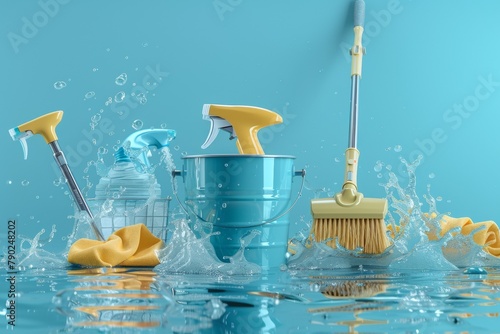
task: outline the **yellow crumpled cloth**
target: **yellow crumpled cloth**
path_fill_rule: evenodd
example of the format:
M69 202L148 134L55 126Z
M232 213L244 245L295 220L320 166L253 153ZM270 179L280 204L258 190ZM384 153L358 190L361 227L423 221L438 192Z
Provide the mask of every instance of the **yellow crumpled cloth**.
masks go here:
M484 251L495 257L500 257L500 235L499 228L494 221L489 221L474 223L469 217L455 218L447 216L444 216L440 223L441 227L440 237L442 237L452 229L457 227L461 227L461 234L466 235L473 233L473 239L475 243L481 246L484 246ZM430 240L435 240L438 238L432 234L428 234ZM484 230L475 231L484 226Z
M135 266L139 267L146 266L154 266L160 263L155 251L163 246L162 240L153 235L143 223L124 227L112 233L106 241L101 241L89 239L78 239L70 248L67 260L71 263L88 266L112 267L117 265L122 266Z

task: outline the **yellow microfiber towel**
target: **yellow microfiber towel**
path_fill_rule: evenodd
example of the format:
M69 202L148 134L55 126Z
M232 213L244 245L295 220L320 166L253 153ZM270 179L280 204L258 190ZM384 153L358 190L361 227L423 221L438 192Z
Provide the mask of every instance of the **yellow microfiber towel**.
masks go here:
M154 266L160 263L155 251L162 247L163 243L162 240L153 235L143 223L124 227L116 231L105 241L101 241L89 239L78 239L70 248L68 258L69 263L90 266L101 266L110 267L119 265L122 266Z
M500 257L500 237L499 228L495 222L489 221L473 223L471 219L467 217L455 218L447 216L443 216L443 220L441 222L441 236L443 236L449 231L454 228L459 227L461 228L461 234L466 235L473 233L473 239L475 243L481 246L484 246L484 251L495 257ZM476 230L483 227L485 228L483 230L477 231Z

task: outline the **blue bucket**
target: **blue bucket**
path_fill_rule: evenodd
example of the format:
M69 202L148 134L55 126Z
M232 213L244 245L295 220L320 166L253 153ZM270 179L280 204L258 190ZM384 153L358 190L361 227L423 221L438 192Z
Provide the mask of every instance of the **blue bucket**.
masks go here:
M293 176L302 175L302 186L305 172L301 170L296 172L294 166L294 156L250 155L199 155L183 157L183 170L176 173L182 175L185 189L185 203L197 218L210 224L213 232L219 232L210 238L219 260L228 261L226 257L234 255L241 248L241 238L254 230L260 231L245 248L245 258L249 261L260 265L265 269L277 267L285 263L289 228L288 212L300 196L300 191L295 201L290 206Z

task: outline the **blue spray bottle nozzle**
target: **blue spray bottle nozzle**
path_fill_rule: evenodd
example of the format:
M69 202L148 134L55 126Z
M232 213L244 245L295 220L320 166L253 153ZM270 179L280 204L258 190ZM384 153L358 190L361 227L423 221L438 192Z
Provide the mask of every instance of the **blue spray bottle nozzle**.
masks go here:
M125 139L124 145L130 145L127 147L131 150L140 150L142 151L138 158L139 158L144 165L149 166L148 156L149 150L144 148L151 147L155 147L159 149L169 146L171 141L176 137L176 131L171 129L147 129L134 132Z

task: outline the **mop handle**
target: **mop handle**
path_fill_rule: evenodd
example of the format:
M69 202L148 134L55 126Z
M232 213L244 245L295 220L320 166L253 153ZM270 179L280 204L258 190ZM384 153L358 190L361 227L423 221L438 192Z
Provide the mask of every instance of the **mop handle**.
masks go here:
M68 165L64 154L60 148L58 142L56 140L49 143L50 146L54 154L54 158L66 180L71 193L80 211L86 211L90 218L90 223L93 230L98 240L103 241L105 240L100 230L96 225L92 213L81 192Z
M351 105L350 120L349 135L348 148L357 148L357 133L358 119L359 81L361 76L362 64L362 57L365 52L365 49L362 45L362 37L365 15L365 4L363 0L356 0L354 4L354 44L350 51L352 59L351 70Z

